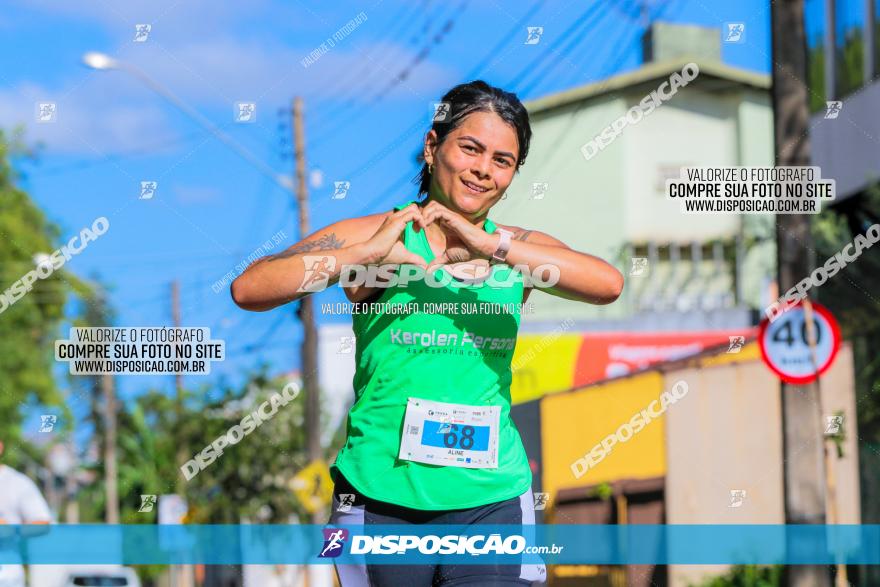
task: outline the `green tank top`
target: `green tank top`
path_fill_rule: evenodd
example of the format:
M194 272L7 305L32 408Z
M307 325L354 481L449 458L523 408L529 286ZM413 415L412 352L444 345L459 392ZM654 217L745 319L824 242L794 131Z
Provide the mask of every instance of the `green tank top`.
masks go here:
M330 470L334 477L339 470L357 491L372 499L421 510L445 510L475 507L516 497L530 488L532 477L524 447L510 415L511 361L516 343L523 292L523 276L505 263L492 266L494 281L510 285L492 288L489 283L430 286L422 279L386 288L373 304L405 304L431 310L429 304L452 303L458 312L439 313L355 312L352 317L356 343L355 400L347 418L347 439ZM499 407L497 468L472 468L422 463L398 458L408 397L447 403ZM410 221L404 231L404 245L429 262L435 258L423 231L415 232ZM487 233L494 233L496 226L487 218L483 226ZM443 268L433 272L439 282Z

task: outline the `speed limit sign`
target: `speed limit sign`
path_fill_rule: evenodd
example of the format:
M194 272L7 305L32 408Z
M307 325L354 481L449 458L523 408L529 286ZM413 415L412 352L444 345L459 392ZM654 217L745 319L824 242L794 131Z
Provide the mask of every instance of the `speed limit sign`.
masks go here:
M805 384L813 381L830 367L839 350L841 339L839 327L836 320L825 307L813 301L812 309L815 343L815 359L811 356L805 310L802 303L788 310L772 323L766 317L760 325L758 340L763 360L782 380L795 384Z

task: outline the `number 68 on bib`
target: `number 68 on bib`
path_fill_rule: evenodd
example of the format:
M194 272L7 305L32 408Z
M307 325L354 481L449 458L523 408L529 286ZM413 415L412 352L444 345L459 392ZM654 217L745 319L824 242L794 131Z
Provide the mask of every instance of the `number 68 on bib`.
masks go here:
M470 468L498 468L498 437L500 414L500 406L475 406L438 402L411 397L408 399L398 459L429 464Z

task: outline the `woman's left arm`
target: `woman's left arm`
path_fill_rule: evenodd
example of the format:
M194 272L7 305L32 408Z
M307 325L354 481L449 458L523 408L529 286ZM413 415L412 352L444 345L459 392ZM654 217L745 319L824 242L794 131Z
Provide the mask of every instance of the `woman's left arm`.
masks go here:
M617 269L600 258L573 250L559 240L544 233L511 226L498 225L496 226L514 232L505 263L511 266L528 266L530 275L535 275L535 269L543 265L550 265L558 268L558 280L551 285L543 286L535 282L535 288L559 297L599 305L613 303L619 296L624 286L624 278ZM500 235L487 233L461 216L436 202L429 202L422 211L425 223L439 222L460 239L472 258L491 259L499 244ZM464 261L460 251L451 257L447 250L429 264L426 273L430 273L433 267L452 261ZM549 281L546 270L541 280ZM528 297L528 289L523 300Z
M598 257L574 250L555 238L544 233L510 226L505 228L514 232L505 263L511 266L528 266L532 275L537 267L548 264L558 268L558 282L551 286L541 286L536 280L535 288L556 296L572 300L601 305L613 303L620 295L624 285L624 277L616 268ZM494 233L488 241L487 252L490 259L497 246L499 238ZM545 281L552 275L545 270L542 277Z

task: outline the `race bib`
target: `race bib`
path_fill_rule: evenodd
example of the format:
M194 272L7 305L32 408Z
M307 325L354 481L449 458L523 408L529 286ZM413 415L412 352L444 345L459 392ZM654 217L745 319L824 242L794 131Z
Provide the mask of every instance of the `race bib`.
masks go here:
M471 468L498 468L498 435L501 406L475 406L438 402L409 397L407 405L399 454L400 459L430 464Z

